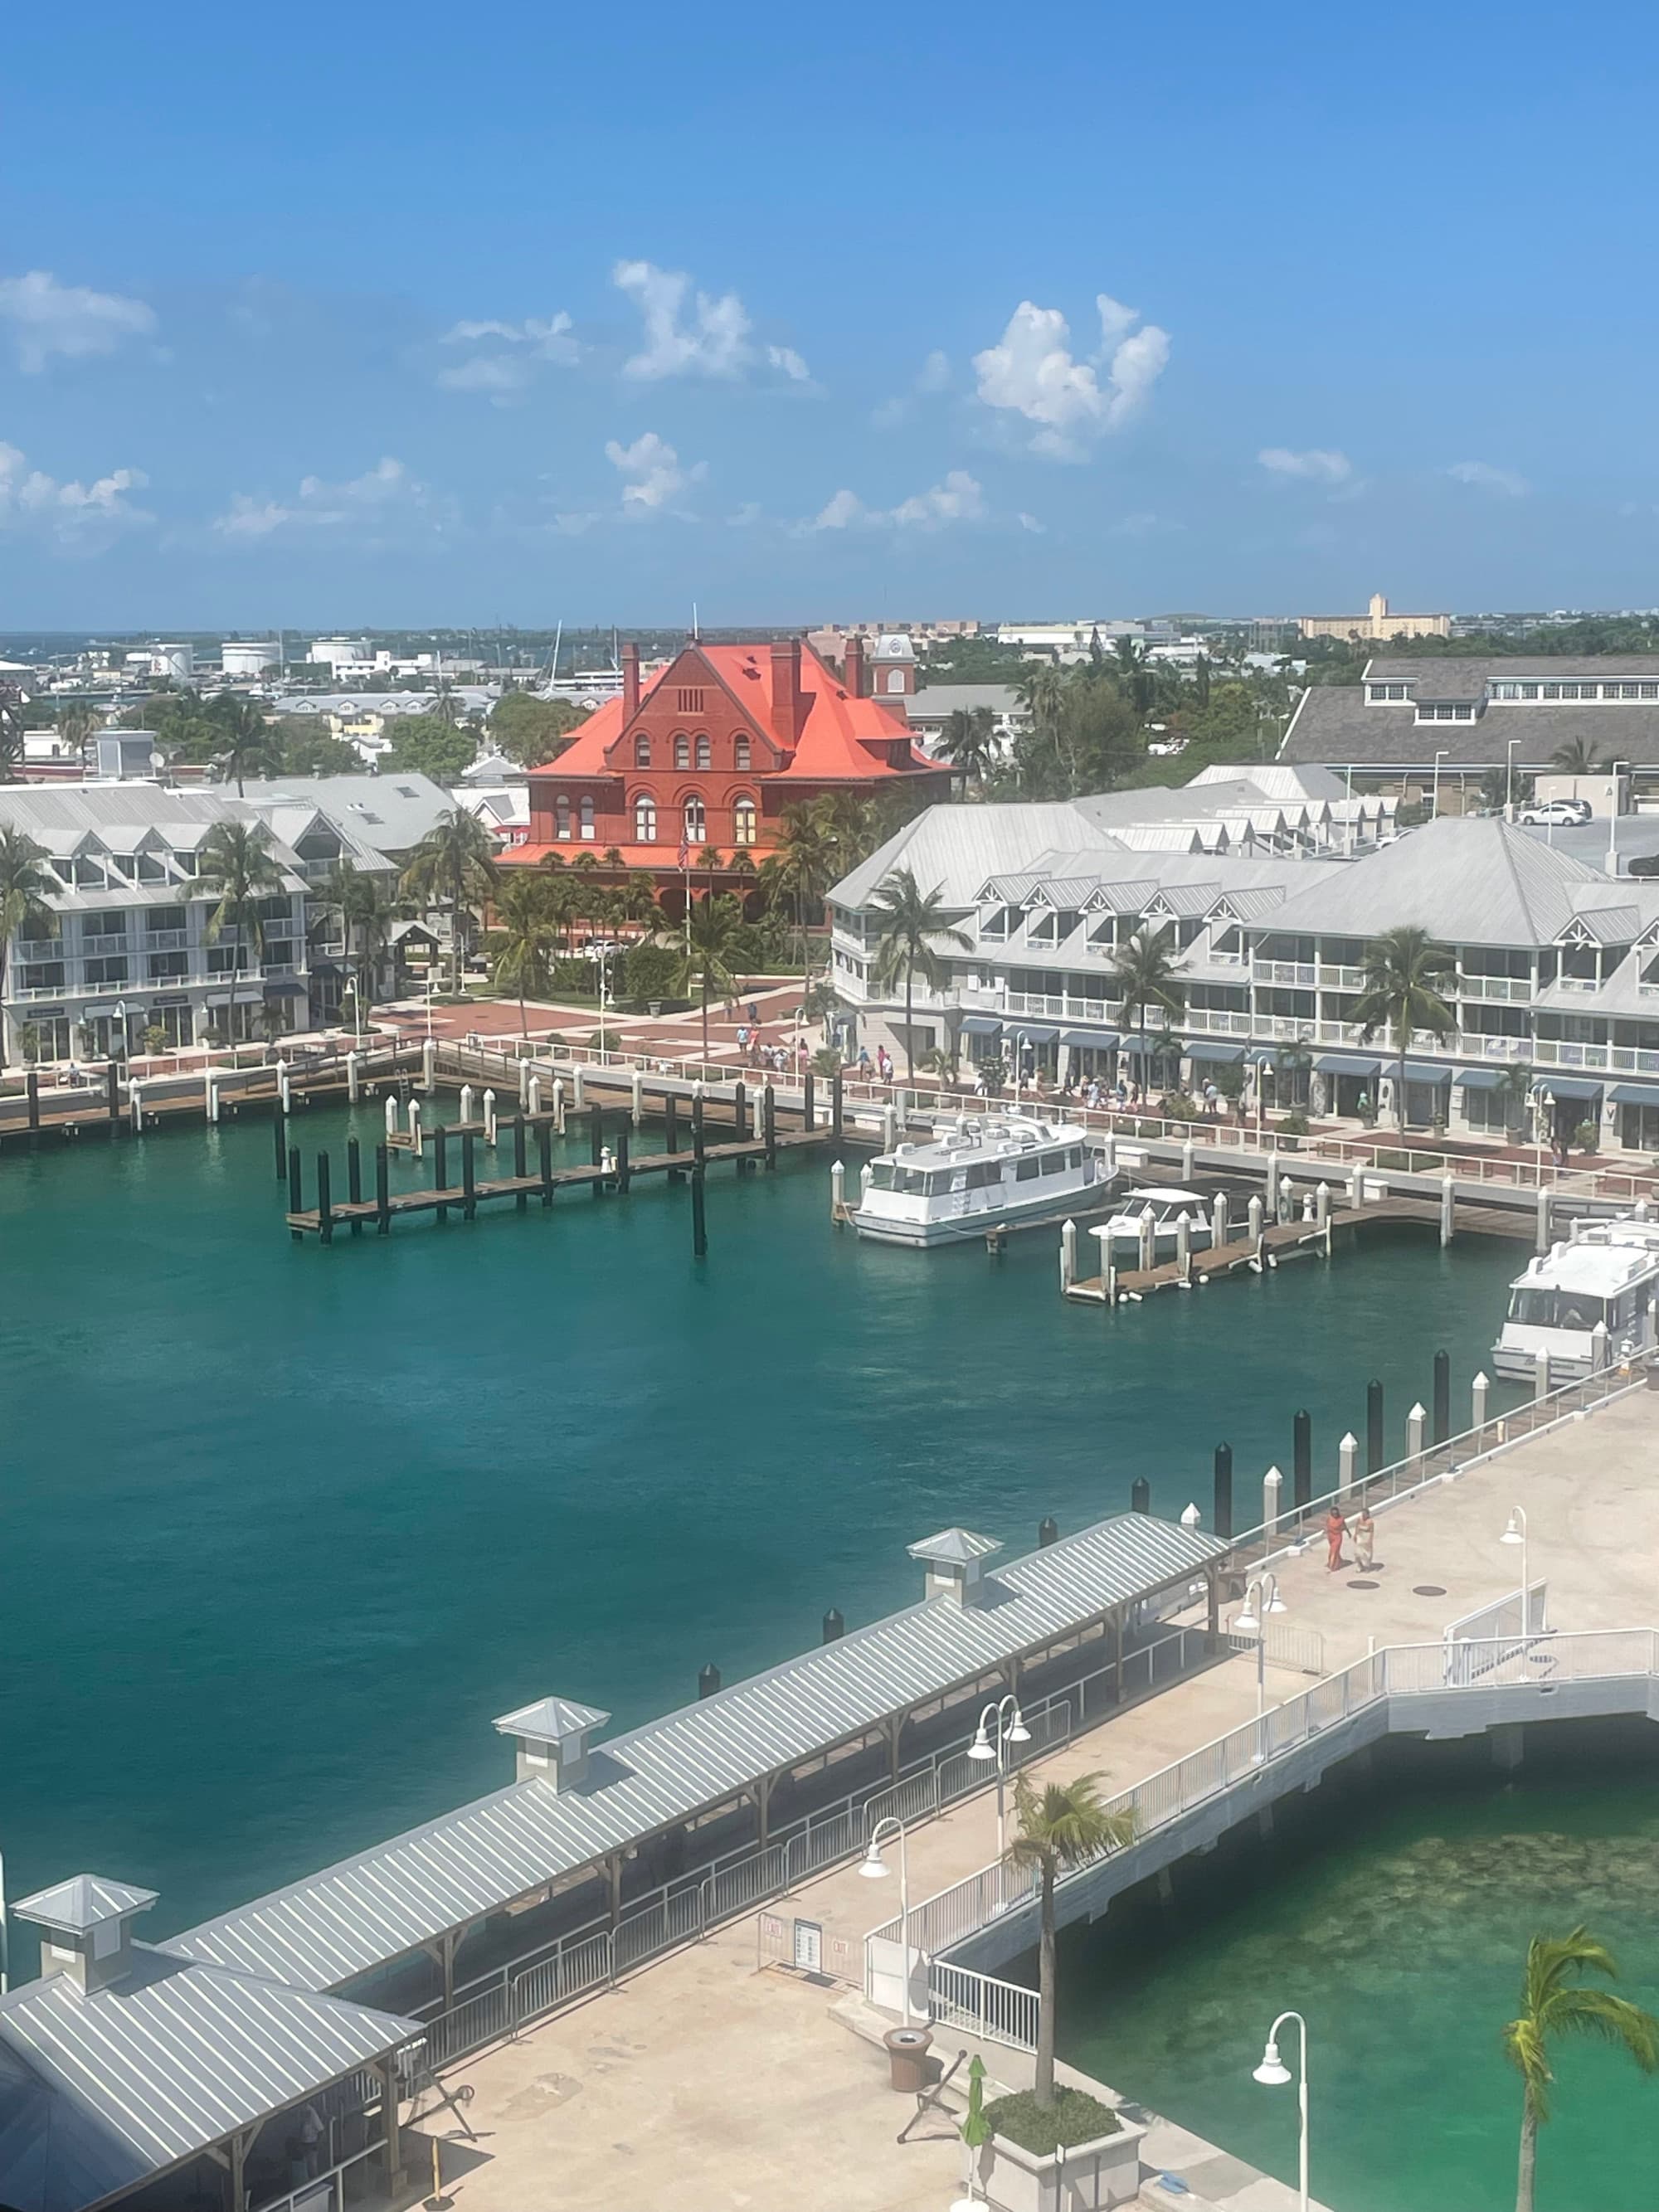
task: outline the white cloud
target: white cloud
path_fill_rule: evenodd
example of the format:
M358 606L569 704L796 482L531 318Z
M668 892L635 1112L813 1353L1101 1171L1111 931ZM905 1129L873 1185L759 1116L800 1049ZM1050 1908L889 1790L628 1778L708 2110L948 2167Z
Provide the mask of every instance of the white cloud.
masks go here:
M1120 428L1144 405L1170 357L1169 333L1152 323L1134 330L1139 313L1102 293L1096 299L1103 339L1098 353L1084 359L1073 356L1069 325L1062 312L1023 301L1012 313L999 343L973 356L979 399L994 409L1012 410L1039 427L1030 441L1030 450L1060 459L1082 460L1095 438Z
M143 301L60 283L50 271L35 270L21 276L0 280L0 319L10 324L21 367L27 373L40 373L54 354L71 358L111 354L128 339L149 335L157 327L155 312Z
M624 374L647 380L687 374L728 379L739 375L753 356L748 342L750 321L738 296L731 292L717 299L694 289L688 273L665 271L645 261L621 261L613 267L612 283L635 301L644 321L644 348L624 364Z
M952 377L948 356L941 350L934 349L927 355L915 380L915 390L922 394L936 393L947 388Z
M1031 514L1021 510L1016 518L1021 528L1032 534L1045 534L1047 526Z
M939 529L954 523L981 520L988 513L980 483L963 470L950 471L941 483L887 509L868 508L850 489L839 489L816 516L797 526L798 534L853 529Z
M766 350L769 364L778 369L790 380L803 383L811 381L811 373L803 357L793 348L769 345Z
M529 388L543 366L574 367L582 356L582 345L570 334L574 326L570 314L562 312L547 319L528 319L517 324L492 319L457 321L443 336L444 345L485 344L489 349L439 373L436 381L444 389L484 393L500 405Z
M428 507L429 497L427 487L412 477L402 462L388 455L358 478L331 483L313 475L301 479L296 497L290 501L261 501L239 494L212 526L222 537L236 544L255 544L281 533L293 535L353 526L366 529L394 519L405 522L411 513Z
M935 396L949 388L952 378L949 357L940 349L929 352L907 393L886 398L872 410L871 420L874 428L885 430L900 428L915 411L915 398Z
M707 475L706 464L699 463L683 469L676 449L655 432L645 432L627 447L613 439L604 447L606 457L626 479L621 496L624 513L637 515L673 511L679 495Z
M1462 484L1511 498L1523 497L1531 489L1528 482L1516 471L1477 461L1464 461L1449 466L1444 474Z
M1306 449L1298 451L1280 447L1269 447L1258 452L1258 465L1273 473L1296 478L1334 484L1346 483L1352 476L1352 464L1342 452L1330 449Z
M154 516L129 502L127 494L143 489L149 480L142 471L123 467L90 483L57 480L44 471L28 468L24 453L9 444L0 442L0 528L40 529L64 546L88 550L126 528L152 522Z

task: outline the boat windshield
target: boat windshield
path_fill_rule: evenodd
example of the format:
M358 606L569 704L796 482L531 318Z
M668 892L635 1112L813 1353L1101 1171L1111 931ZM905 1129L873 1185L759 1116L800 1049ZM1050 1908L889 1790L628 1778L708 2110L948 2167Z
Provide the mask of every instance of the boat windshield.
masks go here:
M1609 1318L1607 1301L1593 1294L1565 1289L1522 1286L1512 1291L1509 1318L1519 1324L1588 1333Z

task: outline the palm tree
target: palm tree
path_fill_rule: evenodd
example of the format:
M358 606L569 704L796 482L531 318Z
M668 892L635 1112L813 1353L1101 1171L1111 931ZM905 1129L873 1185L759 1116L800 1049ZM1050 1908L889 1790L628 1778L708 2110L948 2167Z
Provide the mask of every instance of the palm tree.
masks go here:
M87 702L78 702L67 708L59 718L59 731L65 742L73 747L77 754L83 755L87 744L102 727L102 717Z
M446 812L415 849L402 877L401 888L406 896L448 905L452 927L452 981L454 995L459 996L464 933L463 913L489 899L496 881L494 839L479 817L459 805Z
M981 708L953 710L946 718L939 750L971 783L981 783L997 759L994 716L989 708Z
M0 998L3 997L7 959L12 939L16 936L47 936L55 926L52 910L46 902L54 887L41 864L48 858L46 850L23 831L11 825L0 824ZM0 1019L0 1064L3 1064L3 1021Z
M841 872L843 839L832 799L822 798L784 808L781 819L781 836L764 868L767 878L787 899L799 941L803 971L809 971L807 929L818 915L824 896Z
M1358 1026L1361 1042L1370 1043L1380 1029L1393 1028L1397 1050L1395 1101L1397 1126L1403 1137L1406 1126L1406 1059L1413 1031L1429 1030L1441 1043L1456 1028L1455 1017L1439 988L1455 973L1455 958L1449 951L1434 945L1425 928L1405 924L1382 933L1368 945L1362 969L1363 988L1349 1018Z
M696 988L701 995L702 1061L706 1066L708 1058L708 1011L711 996L731 997L738 988L737 969L743 925L740 901L731 895L707 895L691 903L687 921L687 946L681 961L681 989Z
M1551 2116L1549 2097L1554 2077L1548 2057L1552 2038L1589 2037L1623 2051L1645 2075L1659 2071L1659 2020L1628 2000L1602 1990L1584 1987L1576 1978L1588 1972L1616 1980L1619 1971L1609 1952L1580 1925L1561 1938L1534 1936L1528 1945L1520 2015L1504 2027L1504 2054L1523 2079L1523 2097L1516 2212L1533 2212L1537 2130Z
M937 948L941 945L971 950L970 938L947 922L942 902L942 885L923 895L911 869L897 870L872 893L870 904L880 924L873 977L878 989L890 989L902 977L904 994L907 1081L914 1082L915 1056L913 1012L914 984L918 971L930 989L939 991L949 972Z
M215 945L228 931L233 934L225 1024L226 1040L234 1047L236 986L243 947L262 962L264 946L262 902L284 887L282 872L270 852L270 832L263 823L233 821L216 823L204 838L199 854L197 881L200 889L218 898L206 928L206 942Z
M1099 1773L1086 1774L1068 1783L1048 1782L1040 1792L1024 1772L1016 1778L1014 1802L1018 1830L1007 1855L1016 1864L1036 1869L1040 1879L1039 2018L1034 2094L1036 2104L1044 2110L1053 2107L1056 1999L1054 1889L1058 1875L1130 1843L1135 1825L1132 1811L1113 1812L1101 1802Z
M1174 924L1167 924L1152 934L1144 926L1111 953L1109 964L1121 988L1123 1016L1137 1015L1140 1048L1140 1080L1146 1084L1147 1073L1146 1028L1148 1011L1158 1009L1168 1021L1180 1019L1184 1010L1184 988L1180 981L1174 956Z
M359 870L350 858L343 858L336 866L324 888L323 903L338 912L344 951L350 963L355 945L354 986L359 1018L371 1004L380 963L398 912L398 902L380 876Z
M1504 1104L1505 1134L1521 1130L1532 1092L1534 1072L1529 1064L1518 1060L1506 1063L1501 1070L1496 1088Z
M246 778L274 775L280 771L281 744L274 731L269 726L260 708L252 701L233 700L215 702L214 716L225 735L215 755L223 780L235 780L239 797L243 796Z
M1595 754L1589 740L1580 737L1563 743L1552 755L1552 766L1565 773L1575 775L1589 775L1599 772L1607 764Z
M485 942L492 958L492 976L497 987L516 987L523 1036L527 1036L526 994L545 994L550 987L550 958L556 925L550 896L552 879L522 870L508 873L495 900L495 927Z

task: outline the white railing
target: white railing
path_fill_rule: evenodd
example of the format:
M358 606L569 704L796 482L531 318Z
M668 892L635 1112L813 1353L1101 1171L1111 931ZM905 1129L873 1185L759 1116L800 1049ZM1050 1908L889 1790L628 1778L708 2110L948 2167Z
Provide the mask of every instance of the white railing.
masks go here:
M1319 979L1319 970L1316 963L1270 960L1258 957L1252 961L1253 974L1259 983L1309 988L1316 988Z
M1513 1002L1531 1000L1536 989L1531 979L1474 974L1458 975L1454 994L1467 999Z
M939 1959L929 1961L928 1983L931 2016L934 2022L959 2029L980 2039L1030 2052L1036 2049L1039 2002L1037 1991Z
M1183 1018L1183 1026L1190 1032L1197 1034L1248 1036L1253 1034L1265 1018L1255 1017L1248 1012L1188 1006Z
M384 2159L385 2145L382 2139L322 2172L278 2198L264 2200L254 2212L342 2212L348 2203L358 2203L372 2193L355 2171L371 2160ZM345 2177L353 2172L354 2180L348 2185Z

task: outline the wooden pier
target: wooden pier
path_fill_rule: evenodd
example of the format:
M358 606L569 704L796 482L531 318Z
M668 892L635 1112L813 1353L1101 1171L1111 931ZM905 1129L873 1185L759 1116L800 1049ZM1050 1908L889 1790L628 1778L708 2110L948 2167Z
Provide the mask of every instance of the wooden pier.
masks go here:
M107 1065L95 1082L43 1087L33 1070L27 1072L21 1088L0 1097L0 1150L20 1146L36 1150L43 1140L131 1135L167 1126L234 1120L247 1109L283 1114L313 1103L337 1103L378 1094L392 1084L419 1080L423 1068L421 1044L388 1043L356 1051L321 1053L240 1067L224 1065L131 1079L114 1062Z

